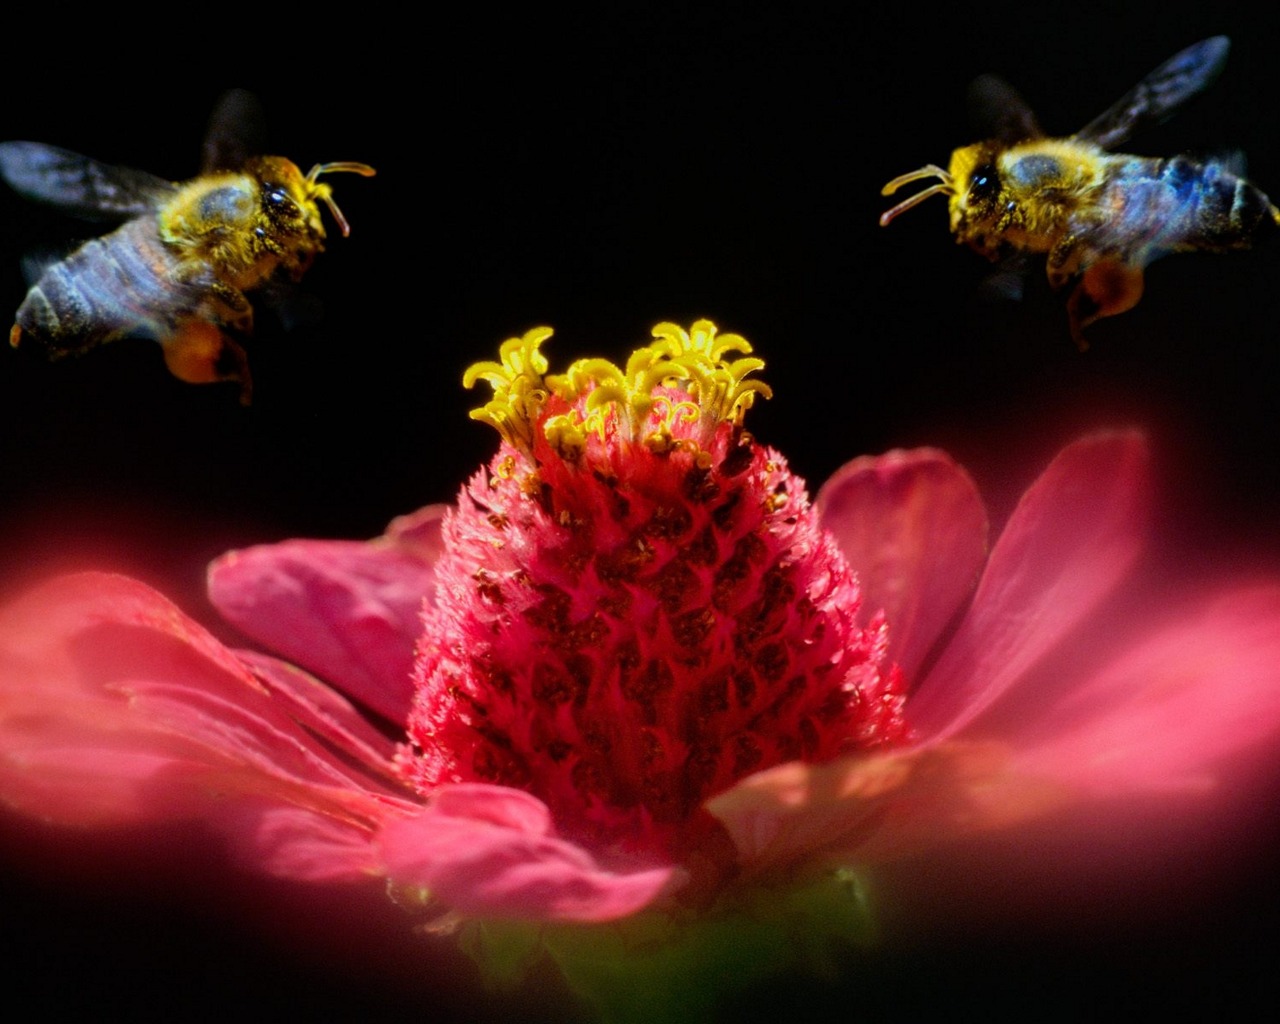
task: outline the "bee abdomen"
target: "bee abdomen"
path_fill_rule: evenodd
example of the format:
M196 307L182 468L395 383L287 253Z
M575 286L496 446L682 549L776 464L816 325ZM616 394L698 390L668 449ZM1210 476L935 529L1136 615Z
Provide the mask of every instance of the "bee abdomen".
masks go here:
M1168 223L1168 229L1181 236L1173 247L1217 251L1245 248L1271 232L1280 224L1280 213L1263 192L1247 180L1232 173L1217 162L1202 164L1180 156L1159 162L1157 177L1172 190L1175 200L1174 215Z
M176 261L157 236L151 221L133 221L110 235L87 242L67 259L49 266L27 294L15 317L22 336L30 336L43 343L55 355L81 352L97 344L130 335L158 338L164 334L166 325L157 321L156 310L174 307L172 274Z

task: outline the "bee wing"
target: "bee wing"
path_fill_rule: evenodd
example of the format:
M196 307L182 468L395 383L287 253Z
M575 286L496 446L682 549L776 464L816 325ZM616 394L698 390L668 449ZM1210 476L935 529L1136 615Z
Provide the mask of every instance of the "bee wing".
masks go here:
M1020 303L1024 298L1027 278L1031 269L1031 260L1024 255L1017 255L1004 259L996 270L987 275L977 289L977 294L982 300L992 303Z
M51 204L75 216L94 221L123 221L152 211L176 189L175 185L149 173L129 168L112 166L57 147L33 142L14 141L0 143L0 176L18 193L30 199Z
M995 75L987 74L976 78L968 88L967 102L971 122L983 138L995 139L1010 145L1030 139L1040 138L1044 135L1032 110L1020 94L1007 82Z
M292 282L273 280L255 292L255 300L270 310L285 331L290 332L303 328L313 328L324 320L324 300L314 292Z
M23 252L20 258L20 267L23 279L28 288L36 284L50 266L63 261L84 243L84 238L59 245L40 245Z
M255 95L245 89L232 89L222 95L215 105L207 127L202 150L202 173L224 170L241 170L250 156L265 154L266 146L265 114L261 104Z
M1104 149L1112 149L1127 139L1139 128L1164 120L1185 102L1208 86L1224 66L1229 48L1229 39L1224 36L1215 36L1197 43L1181 51L1154 70L1102 114L1076 133L1076 138L1092 142Z
M1248 174L1248 163L1246 155L1242 150L1235 149L1211 152L1200 159L1201 163L1211 163L1217 166L1238 178L1246 178Z

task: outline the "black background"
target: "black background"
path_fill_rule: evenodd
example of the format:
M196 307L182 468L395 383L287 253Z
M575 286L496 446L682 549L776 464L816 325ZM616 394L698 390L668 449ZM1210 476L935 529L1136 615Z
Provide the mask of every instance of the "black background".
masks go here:
M1153 155L1246 151L1253 180L1280 194L1276 34L1226 10L1187 16L1165 6L983 5L672 18L639 9L560 19L544 9L435 20L423 31L347 12L344 23L299 30L277 14L222 15L217 48L176 31L145 46L111 27L85 53L20 52L19 88L0 116L0 137L37 139L179 180L195 173L206 115L225 87L248 86L265 103L271 148L301 163L358 159L378 167L376 179L330 178L353 234L333 237L303 285L323 315L287 333L264 307L250 354L257 389L252 407L238 406L234 386L191 387L168 377L154 344L128 341L53 365L24 350L0 350L0 587L7 593L61 568L119 568L158 586L204 623L216 622L202 594L204 564L226 548L294 536L373 536L394 515L449 497L494 446L490 431L466 419L462 369L533 325L557 328L547 352L559 366L586 353L621 358L659 321L707 317L754 342L777 397L752 413L752 427L815 485L853 455L924 443L945 447L971 468L1000 518L1055 449L1090 426L1137 424L1150 428L1178 523L1168 531L1193 575L1244 555L1278 565L1271 525L1279 501L1280 245L1234 256L1179 256L1154 265L1137 309L1091 328L1085 355L1070 343L1062 300L1035 273L1022 304L989 304L977 296L988 265L952 242L937 198L881 230L882 183L971 141L963 90L975 73L996 70L1019 87L1051 134L1076 130L1170 54L1205 35L1233 36L1228 69L1209 94L1128 148ZM191 898L161 870L116 884L15 822L4 833L15 865L5 885L12 976L50 1011L118 1009L137 1020L266 1009L309 1019L358 1010L374 1020L484 1016L464 967L438 951L344 959L238 911L236 899ZM857 961L823 985L777 984L740 1014L904 1018L923 1010L1103 1017L1166 999L1211 1010L1275 1002L1263 952L1276 936L1275 888L1265 864L1277 823L1260 823L1227 879L1179 894L1149 920L1068 927L1050 910L933 932ZM1 191L0 309L16 309L25 289L17 263L25 250L85 229ZM275 890L243 882L243 892L269 903ZM317 911L322 925L340 933L345 918ZM544 1012L521 1001L511 1019Z

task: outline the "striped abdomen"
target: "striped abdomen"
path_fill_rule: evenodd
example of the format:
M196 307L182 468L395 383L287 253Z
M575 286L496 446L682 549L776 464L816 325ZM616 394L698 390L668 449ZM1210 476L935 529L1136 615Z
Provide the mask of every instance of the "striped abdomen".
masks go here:
M1104 233L1114 233L1113 245L1105 242L1098 248L1124 252L1132 262L1143 264L1168 252L1201 250L1218 252L1246 248L1280 225L1280 212L1260 189L1213 161L1202 164L1182 156L1165 159L1118 157L1104 189L1104 205L1115 212Z
M47 267L18 309L11 341L14 345L25 335L42 342L54 356L83 351L99 343L134 335L162 341L171 334L178 320L196 310L206 289L179 280L179 259L160 239L153 216L133 220L107 236L87 242L67 258Z

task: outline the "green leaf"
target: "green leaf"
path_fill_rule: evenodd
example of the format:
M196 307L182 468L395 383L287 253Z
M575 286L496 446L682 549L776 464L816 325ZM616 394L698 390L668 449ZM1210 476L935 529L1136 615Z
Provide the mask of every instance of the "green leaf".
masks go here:
M485 981L491 988L506 989L514 987L524 980L529 971L545 951L540 940L541 925L522 921L474 920L466 923L459 929L458 942L463 952L474 960L480 968Z
M841 958L873 939L871 916L862 881L851 872L840 870L802 887L779 889L760 887L700 914L677 917L653 912L605 925L551 925L544 928L541 940L572 988L594 1005L608 1024L655 1024L711 1018L726 996L774 976L806 973L817 978L833 975Z

